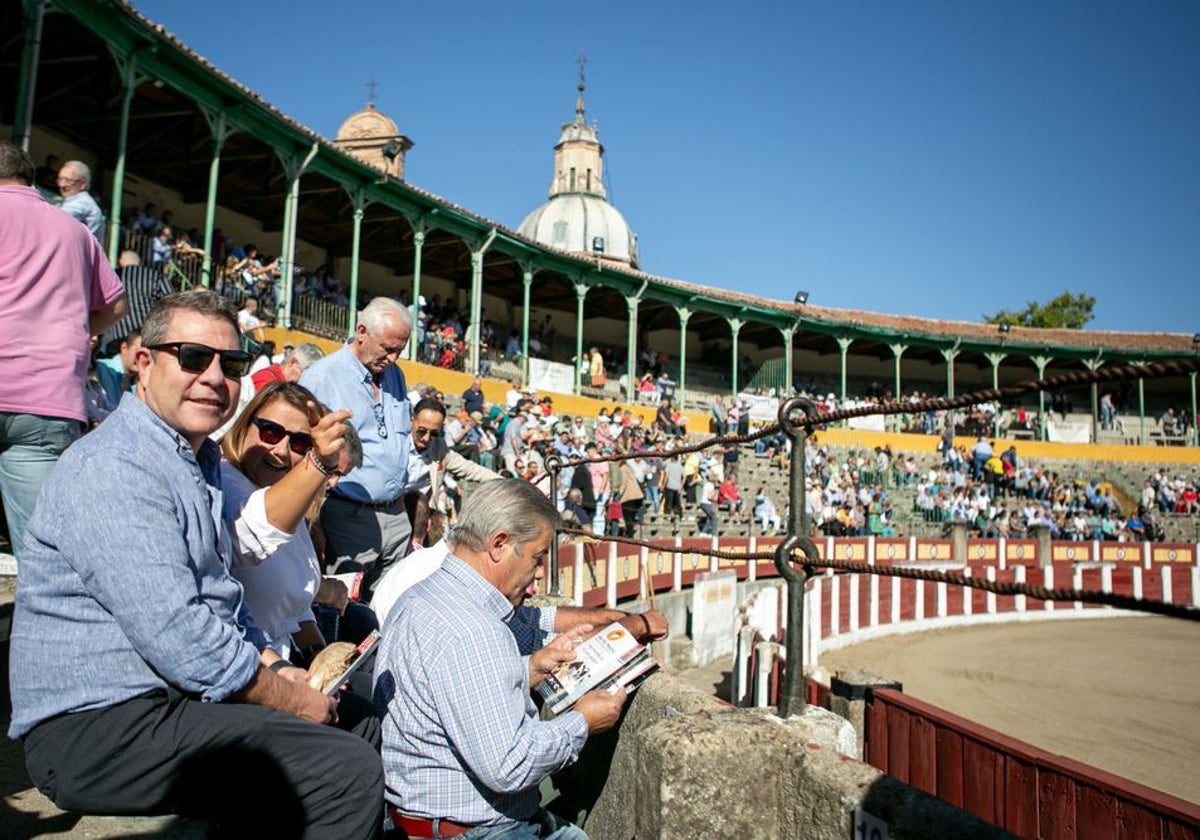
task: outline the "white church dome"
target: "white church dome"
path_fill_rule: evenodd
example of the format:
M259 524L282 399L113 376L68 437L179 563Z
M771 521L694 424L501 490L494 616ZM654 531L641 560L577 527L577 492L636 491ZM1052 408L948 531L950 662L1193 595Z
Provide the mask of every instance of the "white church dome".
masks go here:
M620 212L603 198L588 193L561 193L554 196L528 215L519 226L518 233L539 243L570 252L593 255L602 259L620 262L637 268L639 260L637 238Z

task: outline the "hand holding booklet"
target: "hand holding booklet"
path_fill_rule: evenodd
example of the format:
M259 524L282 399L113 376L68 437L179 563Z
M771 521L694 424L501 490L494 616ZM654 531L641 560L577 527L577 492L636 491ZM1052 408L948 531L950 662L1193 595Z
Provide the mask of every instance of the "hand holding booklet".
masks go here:
M562 663L543 680L536 690L546 705L556 715L571 708L583 695L592 690L622 687L631 693L660 667L647 648L640 644L628 630L618 623L613 623L602 629L576 649L574 661Z

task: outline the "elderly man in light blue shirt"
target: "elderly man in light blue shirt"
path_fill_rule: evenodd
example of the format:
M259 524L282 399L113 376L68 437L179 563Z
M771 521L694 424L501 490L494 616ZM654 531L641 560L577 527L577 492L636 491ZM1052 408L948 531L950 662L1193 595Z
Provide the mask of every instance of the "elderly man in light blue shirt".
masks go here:
M64 199L61 205L62 209L86 226L96 239L103 243L105 218L102 211L89 192L91 174L88 166L82 162L73 160L66 163L60 168L57 178L58 188Z
M447 542L449 551L434 572L402 594L390 612L375 668L375 702L382 719L386 797L392 824L412 838L465 836L475 840L503 837L507 840L586 840L586 833L539 808L538 785L544 778L576 761L589 735L614 727L626 699L625 690L589 692L568 711L549 721L540 720L530 694L530 674L544 674L542 665L526 662L521 655L533 654L534 633L516 633L518 622L509 621L541 577L559 516L554 504L529 483L509 479L483 483L467 500Z
M326 556L338 573L363 570L362 597L367 603L380 576L409 551L412 529L403 499L411 444L411 411L404 374L395 363L409 339L412 327L408 310L392 298L376 297L362 310L355 332L341 349L308 367L299 381L327 405L335 405L353 412L352 420L362 442L364 463L339 481L322 506L321 521L326 540Z

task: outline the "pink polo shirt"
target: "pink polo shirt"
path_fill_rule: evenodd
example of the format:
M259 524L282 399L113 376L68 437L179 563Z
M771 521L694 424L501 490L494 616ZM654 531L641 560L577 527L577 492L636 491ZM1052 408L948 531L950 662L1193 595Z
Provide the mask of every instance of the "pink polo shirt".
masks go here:
M44 200L32 187L0 185L0 412L32 414L85 421L84 390L88 361L89 315L120 297L124 289L92 233L76 219Z

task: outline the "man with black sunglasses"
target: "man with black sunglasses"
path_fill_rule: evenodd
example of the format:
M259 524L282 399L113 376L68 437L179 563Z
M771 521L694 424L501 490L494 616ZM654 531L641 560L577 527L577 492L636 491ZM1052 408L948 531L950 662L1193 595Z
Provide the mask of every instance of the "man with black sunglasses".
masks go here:
M364 571L360 599L368 604L379 576L408 553L413 528L403 502L411 447L411 407L403 370L395 363L408 342L412 327L409 311L393 298L376 297L362 311L355 331L343 348L306 368L299 381L324 403L353 411L350 423L358 433L363 447L363 464L339 480L322 505L320 519L326 542L326 563L334 573Z
M229 574L232 546L222 516L219 449L208 437L233 412L250 358L241 349L235 314L226 300L204 291L171 294L154 306L143 326L143 346L136 351L140 398L126 398L101 426L68 450L46 483L27 530L28 562L21 562L11 649L10 677L13 711L9 736L23 738L29 774L39 788L63 809L94 813L180 813L212 820L225 833L239 836L372 837L378 829L382 798L380 757L364 739L323 724L337 720L337 701L306 686L304 671L286 667L244 608L242 588ZM120 493L121 504L106 508L102 523L88 515L100 497Z

